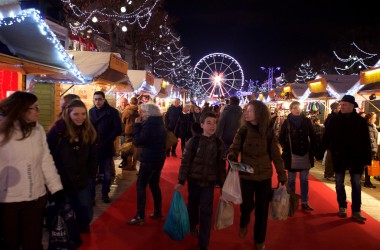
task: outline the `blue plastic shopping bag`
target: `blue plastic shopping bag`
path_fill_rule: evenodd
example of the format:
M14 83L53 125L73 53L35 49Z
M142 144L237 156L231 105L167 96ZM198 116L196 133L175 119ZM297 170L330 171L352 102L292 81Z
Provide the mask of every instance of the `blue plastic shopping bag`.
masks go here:
M164 232L168 234L171 239L176 240L181 240L189 233L190 229L190 225L188 213L186 205L180 192L176 191L175 190L172 200L169 212L166 219L163 229Z

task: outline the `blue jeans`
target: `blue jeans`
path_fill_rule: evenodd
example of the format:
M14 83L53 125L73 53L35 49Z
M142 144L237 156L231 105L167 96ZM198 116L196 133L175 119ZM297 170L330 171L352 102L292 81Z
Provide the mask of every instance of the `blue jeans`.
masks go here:
M114 167L113 157L108 157L110 158L101 159L99 162L99 172L103 174L102 185L102 195L108 195L108 194L110 191L111 182L113 173L115 172Z
M308 193L309 185L308 180L309 170L302 170L300 173L300 179L301 199L301 203L303 204L307 204L308 202ZM295 183L297 172L294 172L288 171L288 183L289 187L292 192L295 192Z
M159 184L161 172L162 168L164 164L164 161L160 162L156 162L152 163L141 162L139 171L137 179L137 216L143 219L145 218L146 193L146 188L148 184L153 196L154 204L154 213L158 215L162 215L162 197L161 190Z
M91 188L90 184L85 188L76 193L67 193L66 196L66 203L74 210L78 224L78 225L81 230L84 229L89 226L93 218L93 208L92 201Z
M351 194L352 202L352 203L351 210L352 208L352 213L360 212L361 210L361 174L354 174L350 172L351 180L350 178L352 190ZM335 171L337 200L340 208L347 208L346 194L344 182L345 176L345 172L343 173L338 173L336 172Z

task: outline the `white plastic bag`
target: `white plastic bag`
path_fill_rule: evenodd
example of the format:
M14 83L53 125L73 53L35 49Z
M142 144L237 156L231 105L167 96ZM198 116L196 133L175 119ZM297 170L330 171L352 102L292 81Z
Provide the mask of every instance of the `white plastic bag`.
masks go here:
M214 228L216 230L220 230L232 225L233 224L234 216L234 208L232 203L224 200L222 199L224 198L220 197L216 213Z
M289 212L289 195L285 186L283 184L282 186L278 188L273 190L273 195L270 206L270 211L269 215L270 219L275 220L286 220L288 216Z
M229 201L235 204L240 204L242 203L242 199L240 183L239 175L238 171L231 168L227 176L224 184L222 190L222 197L225 201Z

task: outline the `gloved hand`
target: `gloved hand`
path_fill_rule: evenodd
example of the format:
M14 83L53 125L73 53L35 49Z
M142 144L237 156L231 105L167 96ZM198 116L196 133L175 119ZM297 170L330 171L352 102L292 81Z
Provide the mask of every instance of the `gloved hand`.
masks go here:
M66 202L66 196L64 190L60 190L56 192L53 195L53 201L54 201L56 205L60 206L64 206Z

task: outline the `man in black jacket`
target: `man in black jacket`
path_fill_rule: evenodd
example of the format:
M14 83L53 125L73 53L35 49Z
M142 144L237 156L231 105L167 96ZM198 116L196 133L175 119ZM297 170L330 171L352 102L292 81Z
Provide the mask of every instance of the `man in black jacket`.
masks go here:
M170 106L167 111L165 117L165 125L168 130L174 132L177 122L182 112L182 106L180 106L180 99L178 98L176 98L174 102L174 105ZM166 155L168 156L170 155L170 151L172 152L172 156L174 157L178 156L176 155L176 151L177 143L167 150ZM178 137L178 134L175 136Z
M337 198L339 206L339 216L343 218L347 216L347 205L344 181L346 171L348 169L351 177L352 195L352 219L360 223L364 223L366 219L361 213L361 177L363 173L365 165L371 165L371 146L368 128L366 121L358 115L355 109L359 106L355 101L354 97L350 95L345 95L340 102L341 109L337 116L333 117L327 125L323 138L323 144L331 151L333 164L336 180L336 186Z
M103 174L102 187L102 198L104 203L110 203L110 199L108 195L110 189L112 177L115 173L115 169L113 159L115 153L114 142L116 138L120 135L122 131L121 126L121 119L118 110L110 106L105 98L104 92L100 91L96 91L93 96L94 104L95 106L89 110L89 115L91 122L96 130L98 139L98 146L97 151L99 170L100 173ZM95 191L93 186L93 196L95 199Z
M216 134L216 135L222 139L225 145L226 152L226 154L228 150L233 141L235 135L237 131L241 124L242 109L239 105L239 98L235 96L232 96L229 101L229 105L226 106L220 116L217 127Z

